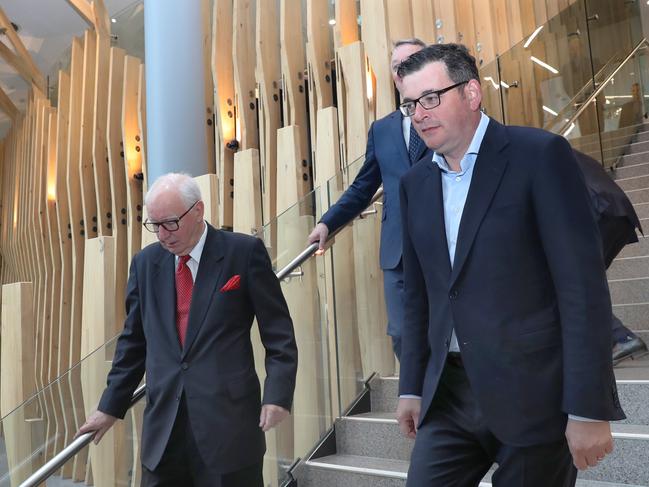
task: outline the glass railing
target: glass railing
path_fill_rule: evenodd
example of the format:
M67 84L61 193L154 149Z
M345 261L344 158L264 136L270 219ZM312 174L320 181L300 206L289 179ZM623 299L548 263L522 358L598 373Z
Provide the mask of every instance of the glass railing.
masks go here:
M629 139L616 132L621 128L637 125L645 113L647 85L645 50L639 51L629 63L628 56L642 40L640 8L637 2L626 2L622 0L584 0L575 2L530 34L521 42L480 70L483 87L483 105L488 115L507 124L539 127L567 136L575 148L584 150L610 167L621 154L621 149ZM594 93L599 90L601 94L594 98ZM599 89L606 82L606 90Z

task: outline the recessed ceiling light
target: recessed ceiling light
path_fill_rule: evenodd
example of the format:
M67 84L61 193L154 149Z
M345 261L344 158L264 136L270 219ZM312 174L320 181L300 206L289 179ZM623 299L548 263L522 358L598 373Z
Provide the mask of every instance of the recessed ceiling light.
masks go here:
M111 18L111 22L114 23L118 22L117 21L116 18Z

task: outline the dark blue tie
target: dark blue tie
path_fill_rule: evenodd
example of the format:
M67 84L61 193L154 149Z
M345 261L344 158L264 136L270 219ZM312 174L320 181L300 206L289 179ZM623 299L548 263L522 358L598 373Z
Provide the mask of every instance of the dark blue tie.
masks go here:
M420 152L421 145L424 143L417 133L413 125L411 124L410 128L409 143L408 150L410 162L412 164L417 162L417 158Z

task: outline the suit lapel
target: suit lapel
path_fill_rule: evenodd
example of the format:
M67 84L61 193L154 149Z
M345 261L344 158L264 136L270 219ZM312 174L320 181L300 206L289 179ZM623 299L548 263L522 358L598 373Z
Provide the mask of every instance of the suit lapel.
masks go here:
M165 338L170 341L172 350L180 350L178 343L178 334L175 321L176 311L175 268L175 259L173 253L161 249L160 255L157 261L150 285L154 294L156 302L155 310L159 313L158 320Z
M461 219L451 279L449 288L453 286L463 267L482 221L496 192L507 165L507 159L501 151L508 144L504 127L492 120L489 124L481 145L480 151L475 163L471 183Z
M429 248L434 249L440 249L438 254L433 256L435 262L433 267L436 272L442 273L443 282L449 280L451 273L451 268L444 219L443 193L441 181L441 172L438 166L432 160L420 162L427 165L429 170L426 171L426 186L431 188L421 196L427 200L420 206L425 211L430 211L431 223L429 226L431 232L432 244ZM435 231L440 228L442 231Z
M397 160L404 164L406 167L410 167L410 160L403 134L402 115L398 110L388 116L387 123L387 133L392 139L392 144L398 155Z
M221 274L224 254L223 247L223 240L220 236L218 231L208 225L208 231L192 293L192 298L188 322L188 327L182 354L183 359L191 347L204 321L208 309L213 300L214 294Z

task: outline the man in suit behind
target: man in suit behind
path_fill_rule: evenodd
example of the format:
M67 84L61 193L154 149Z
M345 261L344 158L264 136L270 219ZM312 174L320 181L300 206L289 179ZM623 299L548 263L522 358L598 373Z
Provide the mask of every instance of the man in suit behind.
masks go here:
M598 232L589 204L586 188L567 140L539 129L503 126L480 112L482 94L475 60L463 45L437 44L417 52L401 64L403 112L410 117L428 147L436 151L432 160L416 164L401 180L405 309L397 418L403 433L415 439L407 485L477 486L494 461L499 465L492 478L494 486L557 487L574 486L577 469L595 465L613 449L609 421L624 418L618 400L610 353L611 307Z
M354 181L336 203L324 215L308 237L310 243L319 242L321 252L329 234L344 226L366 208L377 190L383 184L383 206L380 248L380 265L383 271L384 283L384 293L388 318L387 334L391 336L394 353L400 359L400 337L403 312L403 281L400 213L399 209L398 188L399 178L415 163L425 155L426 148L407 117L403 117L398 109L385 117L372 123L369 131L364 163ZM395 42L391 58L391 68L395 86L400 90L400 80L396 72L398 66L407 57L425 47L425 43L418 39L405 39Z
M607 269L625 245L639 241L635 229L642 231L641 225L632 203L624 192L607 173L599 162L583 153L575 150L576 160L583 174L597 222L602 240L605 265ZM612 322L612 356L614 364L647 352L647 347L643 340L622 324L620 319L613 315Z
M190 176L167 173L152 185L145 199L149 217L144 227L157 234L159 242L148 246L133 258L129 275L126 300L127 315L104 392L96 410L78 432L96 431L96 443L118 418L123 418L129 406L131 396L146 371L146 408L144 412L141 459L143 465L142 486L178 486L262 487L262 463L265 446L264 433L284 419L291 408L297 365L297 352L291 319L277 279L262 241L250 236L216 230L203 220L204 206L198 186ZM266 353L266 377L261 399L249 331L255 317Z

